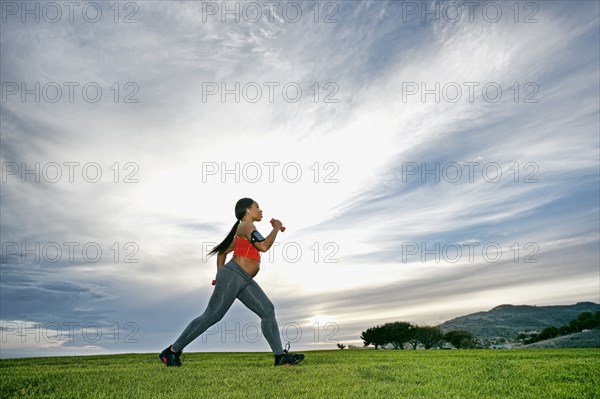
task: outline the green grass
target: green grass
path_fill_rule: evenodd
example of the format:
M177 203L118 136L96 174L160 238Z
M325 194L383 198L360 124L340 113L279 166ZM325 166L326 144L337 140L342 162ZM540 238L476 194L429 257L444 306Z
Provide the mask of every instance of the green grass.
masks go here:
M137 354L102 356L13 359L0 360L0 397L71 398L349 398L496 398L500 399L513 398L600 398L600 349L524 349L520 350L475 350L429 351L369 350L308 351L304 362L294 367L272 367L273 357L268 353L186 353L182 358L182 368L166 368L160 362L156 354Z

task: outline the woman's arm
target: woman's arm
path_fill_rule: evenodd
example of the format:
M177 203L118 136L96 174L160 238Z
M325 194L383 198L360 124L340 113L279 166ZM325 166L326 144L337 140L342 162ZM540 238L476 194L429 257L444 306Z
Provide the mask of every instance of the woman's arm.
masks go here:
M281 228L282 224L279 220L275 220L273 224L273 229L267 237L265 237L265 240L260 242L254 242L253 244L259 251L264 252L268 251L275 241L277 234ZM239 231L246 239L251 240L251 233L255 230L257 230L253 223L247 223Z
M274 228L271 232L266 238L265 236L265 240L260 242L255 242L254 245L259 251L264 252L268 251L275 241L275 239L279 230Z
M282 226L282 223L278 220L274 220L273 225L273 229L270 234L266 237L264 241L260 242L255 242L254 245L259 251L264 252L268 251L273 244L277 235L277 234L280 230Z

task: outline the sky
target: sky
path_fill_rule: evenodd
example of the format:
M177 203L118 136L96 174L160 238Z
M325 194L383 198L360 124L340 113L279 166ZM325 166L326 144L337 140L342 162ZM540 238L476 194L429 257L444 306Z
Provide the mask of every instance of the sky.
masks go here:
M287 227L264 257L256 280L274 304L283 342L290 342L292 351L336 348L336 343L361 346L360 331L392 320L435 325L458 316L490 309L501 304L568 305L583 301L600 302L600 149L600 23L600 3L584 1L485 2L373 1L209 2L193 1L82 2L1 2L0 48L1 102L1 167L0 358L157 352L174 342L191 320L202 314L211 295L217 260L206 253L224 238L235 222L234 207L239 198L253 197L265 214L257 229L266 236L273 216ZM185 348L186 352L271 351L260 330L260 318L237 300L223 319Z

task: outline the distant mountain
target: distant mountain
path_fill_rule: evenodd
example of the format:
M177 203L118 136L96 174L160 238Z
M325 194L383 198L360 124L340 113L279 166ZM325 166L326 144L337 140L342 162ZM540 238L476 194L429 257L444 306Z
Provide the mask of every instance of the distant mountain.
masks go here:
M489 311L475 313L455 318L440 324L439 327L445 332L453 330L465 330L480 338L493 338L497 337L514 338L519 331L538 331L551 326L559 327L566 324L584 312L595 312L600 311L600 304L589 302L580 302L574 305L554 306L506 305L497 306Z

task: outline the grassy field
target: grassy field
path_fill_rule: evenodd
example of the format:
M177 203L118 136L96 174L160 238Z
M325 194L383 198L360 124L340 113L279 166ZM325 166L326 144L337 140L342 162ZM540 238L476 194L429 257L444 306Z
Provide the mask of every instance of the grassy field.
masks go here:
M308 351L304 362L294 367L272 367L273 355L266 353L187 353L182 358L182 368L166 368L160 362L156 354L137 354L102 356L13 359L0 360L0 397L71 398L344 398L496 398L500 399L513 398L600 398L600 349L525 349L521 350L473 350L427 351L368 350Z

